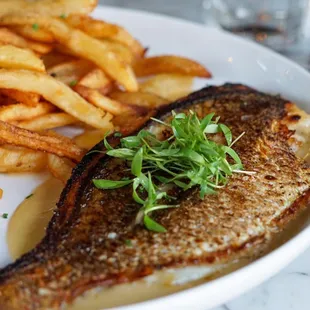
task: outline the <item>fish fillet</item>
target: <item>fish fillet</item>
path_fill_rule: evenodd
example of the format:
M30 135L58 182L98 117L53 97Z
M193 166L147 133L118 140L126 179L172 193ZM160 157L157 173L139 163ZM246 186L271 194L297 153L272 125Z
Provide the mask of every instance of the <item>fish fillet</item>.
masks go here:
M100 153L93 153L84 157L73 173L62 194L44 239L38 246L15 262L0 271L0 309L62 309L84 293L95 288L101 288L134 281L155 273L160 270L174 269L180 271L190 267L206 268L240 259L254 253L258 256L264 253L266 245L295 217L310 204L310 167L305 161L309 148L302 151L303 159L297 157L295 153L301 150L309 137L309 130L300 128L300 120L309 125L309 115L301 111L292 103L279 97L264 94L242 85L226 84L220 87L207 87L158 111L157 118L168 121L171 116L171 110L179 111L194 110L201 118L212 111L221 117L221 122L229 126L235 138L245 131L244 136L234 146L243 162L245 170L256 171L255 175L234 174L226 186L218 191L217 195L210 195L201 200L198 189L194 188L178 194L179 208L159 211L154 214L155 219L167 229L167 233L154 233L142 227L132 225L140 206L133 201L130 187L106 191L95 188L91 180L95 178L119 178L126 175L126 164ZM167 130L157 123L149 121L145 127L160 136ZM99 143L94 149L104 150L103 143ZM132 247L127 244L127 239L131 239ZM112 142L117 143L116 137Z

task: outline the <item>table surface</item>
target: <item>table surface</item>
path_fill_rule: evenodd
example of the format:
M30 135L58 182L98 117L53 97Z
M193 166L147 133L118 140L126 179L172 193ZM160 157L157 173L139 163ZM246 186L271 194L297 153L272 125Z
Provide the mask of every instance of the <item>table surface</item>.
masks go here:
M231 301L220 307L211 310L306 310L310 310L310 301L309 297L310 287L310 248L286 268L272 278L261 285L236 299ZM99 3L103 4L133 8L160 13L183 18L197 22L203 22L202 1L200 0L135 0L103 0ZM293 59L309 69L310 56L310 39L306 38L297 51L289 56ZM305 26L305 35L310 37L307 31L310 27L310 13ZM309 50L306 49L309 45Z

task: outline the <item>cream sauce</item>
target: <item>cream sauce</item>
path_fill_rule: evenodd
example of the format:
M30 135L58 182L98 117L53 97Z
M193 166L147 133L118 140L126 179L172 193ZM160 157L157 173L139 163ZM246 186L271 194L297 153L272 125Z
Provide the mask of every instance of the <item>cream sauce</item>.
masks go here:
M14 260L18 258L23 254L35 247L41 240L45 234L45 230L47 225L50 220L57 202L58 202L60 194L64 186L62 182L53 178L46 181L35 189L29 198L26 198L17 208L9 222L7 234L7 241L10 255Z

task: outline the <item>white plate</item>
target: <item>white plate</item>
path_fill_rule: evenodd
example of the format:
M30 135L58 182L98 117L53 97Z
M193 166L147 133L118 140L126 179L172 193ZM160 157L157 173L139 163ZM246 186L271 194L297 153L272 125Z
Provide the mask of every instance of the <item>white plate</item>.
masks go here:
M212 80L197 81L196 87L208 84L220 84L224 82L238 82L247 84L263 91L275 93L296 101L303 108L310 112L310 74L294 63L265 48L232 35L215 29L209 29L202 26L180 20L147 13L104 7L96 9L94 16L123 25L150 49L149 54L170 54L183 55L198 60L211 70L214 76ZM123 308L132 310L145 309L174 309L178 308L189 309L208 309L223 303L233 298L265 280L275 274L305 250L310 244L310 225L287 243L271 253L246 267L223 277L192 289L158 299ZM0 175L0 188L4 189L4 196L0 203L0 212L8 212L10 217L18 205L31 191L42 180L43 176L12 176ZM10 261L6 244L6 232L8 220L0 219L0 265L3 266Z

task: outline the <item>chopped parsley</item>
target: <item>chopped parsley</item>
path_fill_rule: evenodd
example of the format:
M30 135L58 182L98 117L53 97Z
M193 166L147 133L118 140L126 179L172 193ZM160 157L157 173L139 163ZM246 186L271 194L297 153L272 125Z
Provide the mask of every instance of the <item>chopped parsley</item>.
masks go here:
M73 87L77 85L77 80L72 80L74 81L71 81L69 85L72 87Z
M8 217L8 213L3 213L2 216L2 218L7 219Z
M32 25L32 29L35 31L38 31L39 29L39 25L36 23Z
M66 19L67 15L66 17L66 14L61 14L59 17L63 19Z

